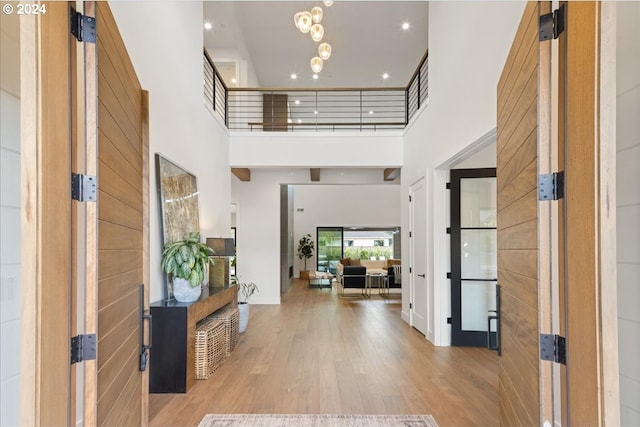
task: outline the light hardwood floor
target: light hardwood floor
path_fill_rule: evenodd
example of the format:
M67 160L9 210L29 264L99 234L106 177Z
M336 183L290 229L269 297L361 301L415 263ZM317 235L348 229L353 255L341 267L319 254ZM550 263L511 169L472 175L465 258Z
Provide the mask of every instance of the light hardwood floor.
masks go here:
M457 426L498 426L498 358L492 350L455 347L435 347L400 318L400 299L383 299L376 295L370 298L338 299L335 289L309 289L304 282L296 280L291 290L282 296L282 305L252 305L248 329L240 338L238 346L224 364L208 380L199 380L188 395L170 395L154 394L150 396L150 426L196 426L206 413L274 413L297 414L329 413L340 414L432 414L440 427Z

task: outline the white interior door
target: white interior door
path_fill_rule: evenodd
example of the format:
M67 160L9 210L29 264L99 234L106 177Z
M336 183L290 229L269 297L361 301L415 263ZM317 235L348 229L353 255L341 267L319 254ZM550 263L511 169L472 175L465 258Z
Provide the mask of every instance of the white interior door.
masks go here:
M427 267L427 250L426 245L427 241L426 214L427 205L426 200L426 186L425 179L422 178L410 187L410 274L410 324L426 336L428 332L428 309L429 305L428 296Z

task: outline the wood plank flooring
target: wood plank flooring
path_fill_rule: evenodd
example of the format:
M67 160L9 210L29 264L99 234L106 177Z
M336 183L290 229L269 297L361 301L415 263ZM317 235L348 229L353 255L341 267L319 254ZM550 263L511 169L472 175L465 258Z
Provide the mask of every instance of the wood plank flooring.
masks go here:
M150 394L150 426L196 426L206 413L274 413L297 414L330 413L343 414L432 414L440 427L498 425L498 356L486 349L454 347L435 347L400 318L401 303L399 299L383 299L376 295L370 298L338 299L335 289L308 289L306 282L296 280L290 291L282 296L282 305L252 305L249 324L232 355L208 380L199 380L188 394Z

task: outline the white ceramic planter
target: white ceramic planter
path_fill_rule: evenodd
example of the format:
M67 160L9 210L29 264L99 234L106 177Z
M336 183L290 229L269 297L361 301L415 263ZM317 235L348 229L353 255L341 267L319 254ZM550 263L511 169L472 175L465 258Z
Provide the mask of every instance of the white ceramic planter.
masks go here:
M247 327L249 318L250 308L249 303L243 302L238 302L239 320L239 332L244 333Z
M173 294L175 299L179 302L192 302L198 300L201 294L202 288L201 286L192 287L188 280L174 277L173 280Z

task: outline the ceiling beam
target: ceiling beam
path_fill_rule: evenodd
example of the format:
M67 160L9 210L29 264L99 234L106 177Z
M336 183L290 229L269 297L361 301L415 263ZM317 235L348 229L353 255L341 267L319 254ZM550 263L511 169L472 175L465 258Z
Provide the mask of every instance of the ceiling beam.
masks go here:
M310 168L310 177L312 182L319 182L320 180L320 168Z
M240 181L247 182L251 181L251 174L250 169L246 168L231 168L231 170L232 174L236 176Z
M392 181L397 177L399 176L400 170L399 168L388 168L384 169L384 181Z

